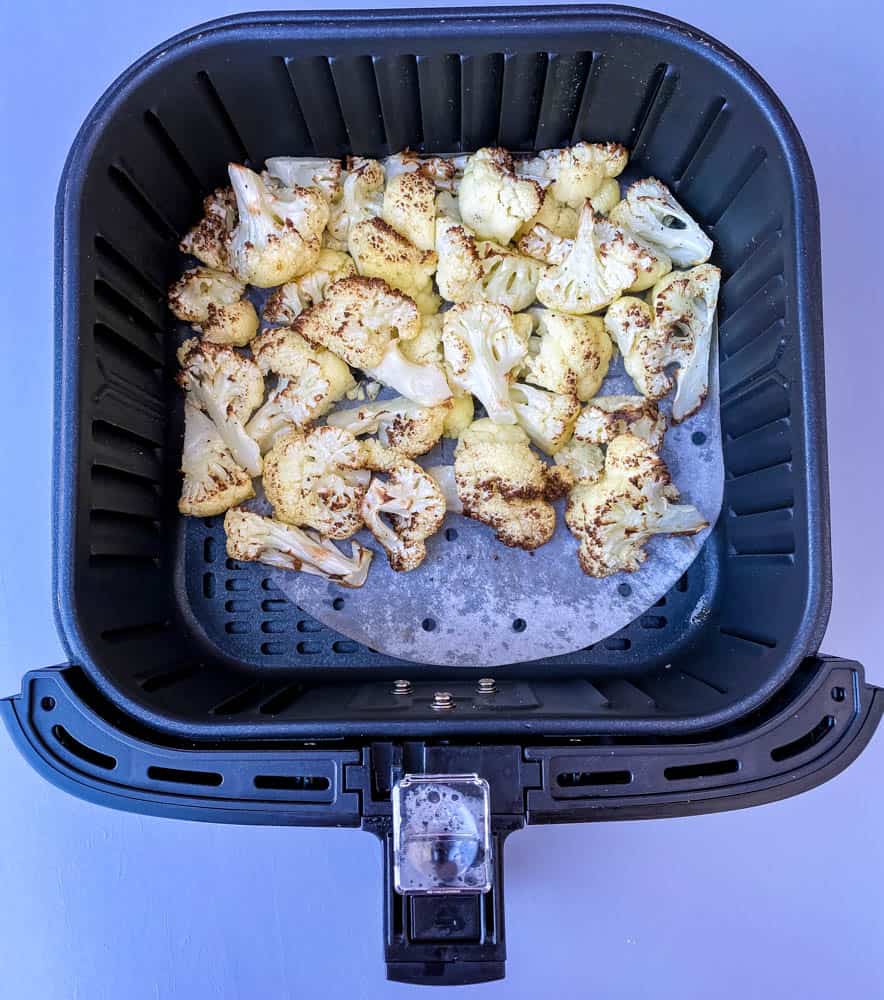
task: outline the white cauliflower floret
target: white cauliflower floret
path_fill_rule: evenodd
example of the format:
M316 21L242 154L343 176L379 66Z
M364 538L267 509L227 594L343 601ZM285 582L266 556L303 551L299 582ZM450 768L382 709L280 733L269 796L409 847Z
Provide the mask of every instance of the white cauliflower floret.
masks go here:
M418 336L421 328L421 318L413 300L376 278L352 277L337 282L327 289L324 301L306 311L296 320L294 329L310 343L326 347L355 367L418 403L428 406L438 405L450 397L451 391L439 364L415 364L399 350L399 345Z
M329 215L328 205L321 193L313 188L287 188L279 186L271 190L257 174L242 165L230 164L228 170L237 203L238 223L230 235L229 254L233 272L243 281L263 288L279 285L311 270L317 261L321 247L321 237Z
M465 429L474 421L474 403L472 395L468 393L462 396L453 396L448 402L449 407L443 423L443 436L450 438L458 438Z
M580 412L580 404L575 395L562 395L529 385L517 383L510 387L510 395L518 423L526 432L533 443L546 454L555 455L569 440Z
M650 308L640 299L627 297L614 304L605 316L606 327L622 353L626 369L640 392L650 399L660 399L672 388L672 379L665 369L674 364L679 366L675 378L676 389L672 409L673 422L678 423L695 413L702 405L708 392L709 358L721 272L714 265L704 264L687 271L674 271L656 285L652 291Z
M178 359L182 369L177 376L178 384L187 391L188 396L212 421L237 463L252 476L260 475L262 468L261 453L258 445L247 433L244 425L263 399L264 381L258 365L231 348L192 338L184 342L178 351Z
M237 464L214 424L195 404L186 400L184 410L184 440L181 464L181 470L184 476L178 509L181 514L202 517L212 516L255 496L251 476Z
M382 219L420 250L433 251L435 239L435 205L436 189L432 180L417 172L404 172L389 180L385 189L382 211Z
M517 244L521 252L526 255L550 265L561 265L567 258L573 249L576 232L570 237L564 237L545 225L539 223L534 225L520 237Z
M571 147L543 150L534 157L522 160L516 164L516 174L534 179L550 190L558 202L577 210L581 209L585 201L598 194L607 180L617 177L624 169L628 161L628 152L624 146L616 143L595 143L581 142Z
M229 237L237 221L236 201L231 187L217 188L203 200L204 217L184 236L179 244L179 249L184 253L194 256L202 263L214 269L227 271L231 269L228 250Z
M377 434L381 444L408 458L412 458L424 454L437 444L443 434L444 425L452 404L451 400L434 407L423 407L404 397L364 404L347 410L338 410L327 417L327 425L343 428L355 435Z
M302 430L294 430L278 439L265 458L263 483L265 492L277 518L287 523L311 527L325 537L343 539L352 536L362 525L360 506L369 478L364 468L359 442L349 432L333 427L322 426L307 433Z
M168 296L170 310L179 319L190 323L197 332L202 333L206 340L216 343L244 346L255 336L258 326L258 318L253 305L248 299L244 299L245 285L229 273L206 267L188 269L169 289Z
M383 166L376 160L359 157L349 157L347 163L347 170L343 184L341 200L332 205L324 241L329 248L341 251L346 250L351 227L370 218L379 216L382 211L385 175Z
M431 180L437 189L447 191L455 191L462 176L467 157L462 155L454 157L444 157L436 156L422 157L407 149L382 160L388 182L404 173L417 173Z
M555 463L568 469L573 476L575 483L592 483L598 481L603 471L605 457L601 446L577 440L574 436L570 441L554 455Z
M440 300L433 288L433 275L436 269L438 259L435 251L420 250L404 236L382 219L375 217L350 227L348 248L360 275L384 279L391 287L401 291L413 299L422 313L431 314L438 311Z
M462 435L455 451L454 472L458 493L465 515L489 525L503 544L530 550L543 544L551 538L555 528L555 511L549 501L563 495L573 483L573 475L564 467L547 467L531 449L528 436L521 427L495 424L489 418L475 421Z
M648 557L643 545L655 534L693 535L707 527L708 523L694 506L676 504L680 494L671 482L667 467L648 443L630 434L625 434L614 439L608 447L602 478L595 484L578 483L570 492L565 517L566 523L579 542L578 559L584 572L595 577L605 577L618 572L634 572Z
M535 261L493 241L478 240L467 227L445 215L436 220L436 250L438 255L437 284L443 297L450 302L487 301L504 305L516 312L526 308L534 301L537 283L543 267Z
M633 183L627 190L625 198L612 209L610 215L612 221L645 241L658 251L666 253L675 265L681 267L688 267L707 262L714 247L712 241L672 195L666 185L651 177Z
M461 218L480 238L493 240L502 245L508 244L522 224L536 215L541 208L542 188L535 181L517 177L513 170L513 159L507 151L499 148L482 148L468 159L458 191L458 201Z
M342 192L342 165L340 160L315 157L291 157L281 156L268 158L265 162L267 174L281 181L283 185L289 188L302 187L317 187L329 202L337 201Z
M527 349L527 339L514 325L511 311L505 306L482 302L457 304L444 314L442 339L446 364L451 382L456 386L477 396L493 422L505 424L516 423L516 417L508 394L513 372L525 356Z
M311 271L275 289L267 299L263 312L264 321L272 323L292 323L304 309L323 300L326 288L334 282L356 274L355 265L348 254L323 248L320 253L315 266Z
M607 444L616 437L629 433L644 440L656 451L661 447L666 428L666 420L655 402L640 395L598 396L591 400L580 415L574 429L574 436L576 440L598 445Z
M409 571L417 568L426 558L425 540L437 531L443 523L446 509L445 498L435 481L415 463L396 454L388 454L379 462L375 461L379 453L378 448L367 448L366 464L371 468L388 473L385 480L374 477L362 502L361 513L367 528L386 551L391 568L397 571Z
M592 398L598 391L607 374L613 351L612 345L601 318L592 316L573 316L544 309L532 309L527 315L536 327L536 335L532 335L528 342L528 351L521 374L523 380L560 394L576 395L582 402Z
M620 190L619 183L614 179L610 178L603 181L597 192L590 199L594 210L597 214L608 215L613 208L620 200Z
M373 553L355 541L351 543L351 556L347 557L331 542L315 534L270 518L239 509L232 509L225 515L226 550L229 558L241 561L256 561L278 568L318 575L343 586L354 588L362 586L367 576Z
M420 329L416 336L400 342L400 350L405 357L416 364L442 364L443 358L441 339L442 335L442 314L433 314L420 316Z
M330 383L324 376L320 365L314 361L308 361L298 376L281 375L264 404L259 408L246 426L246 431L259 445L262 452L266 452L280 435L293 429L307 426L332 405Z

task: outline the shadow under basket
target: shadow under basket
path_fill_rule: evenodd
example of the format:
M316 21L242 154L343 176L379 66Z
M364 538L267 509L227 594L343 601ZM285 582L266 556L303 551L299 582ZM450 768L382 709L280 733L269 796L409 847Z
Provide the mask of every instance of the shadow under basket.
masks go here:
M183 33L144 57L113 84L83 124L66 164L57 202L55 582L58 625L72 666L32 673L3 711L18 741L42 772L74 792L117 806L198 819L364 826L380 834L391 866L390 790L404 773L477 773L490 783L495 885L485 896L411 897L386 889L388 975L411 982L473 982L503 975L501 840L526 822L624 818L746 805L798 791L840 770L869 738L882 708L857 664L817 657L831 601L817 196L807 153L779 99L745 63L719 43L666 17L614 6L503 10L240 15ZM491 693L476 684L490 671L397 662L331 631L285 600L263 567L225 559L222 520L178 517L181 404L174 384L176 329L164 292L182 266L176 242L200 214L202 196L224 182L229 160L260 166L268 155L382 156L404 149L451 153L497 144L523 152L581 140L615 140L629 147L633 169L662 179L712 236L723 277L719 311L721 414L726 481L722 515L694 565L659 604L608 640L564 656L497 669ZM433 708L438 690L451 693L453 708ZM514 623L513 642L533 623Z

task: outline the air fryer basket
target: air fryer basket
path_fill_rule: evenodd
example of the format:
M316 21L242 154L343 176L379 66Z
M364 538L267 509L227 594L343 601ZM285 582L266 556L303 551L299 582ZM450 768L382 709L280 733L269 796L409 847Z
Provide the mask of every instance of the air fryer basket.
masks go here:
M615 7L241 15L191 30L148 54L113 84L86 120L66 164L57 207L56 608L71 667L34 673L3 711L19 742L48 777L83 795L127 807L206 819L362 825L384 837L389 862L389 791L398 776L414 771L477 772L491 783L498 882L481 904L466 896L453 922L440 922L436 904L387 897L387 958L394 978L447 982L492 979L504 969L499 843L524 822L659 815L749 804L804 788L840 770L868 739L882 708L856 664L816 657L829 609L830 585L817 200L811 169L796 128L768 86L732 52L695 30L658 15ZM335 633L284 600L260 566L226 561L221 519L181 519L176 512L182 407L172 384L175 346L163 291L181 267L175 244L231 160L259 164L269 155L469 151L490 143L528 151L586 139L613 139L628 145L636 168L663 179L713 236L723 279L720 307L720 371L726 484L723 514L697 561L659 605L607 641L565 656L496 670L494 694L475 687L484 670L398 663ZM434 712L432 694L442 687L454 695L454 709ZM410 680L409 694L394 693L392 679Z

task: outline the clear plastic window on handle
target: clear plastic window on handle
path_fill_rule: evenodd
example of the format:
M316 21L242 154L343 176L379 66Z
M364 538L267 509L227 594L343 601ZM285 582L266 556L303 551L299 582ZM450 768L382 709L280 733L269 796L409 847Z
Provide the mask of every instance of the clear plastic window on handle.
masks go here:
M401 894L485 893L491 889L492 871L490 828L490 792L488 783L475 774L461 775L405 775L393 789L394 887Z

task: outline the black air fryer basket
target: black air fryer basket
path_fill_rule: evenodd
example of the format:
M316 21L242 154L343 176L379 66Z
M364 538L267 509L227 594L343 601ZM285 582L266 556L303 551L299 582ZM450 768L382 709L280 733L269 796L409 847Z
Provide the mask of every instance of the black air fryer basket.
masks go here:
M474 983L503 976L502 845L506 834L529 823L656 817L746 806L802 791L842 770L866 744L883 710L879 691L865 684L860 664L818 655L831 601L817 197L809 161L793 124L770 88L732 52L696 30L655 14L617 7L550 8L236 16L184 33L145 56L110 87L81 128L64 171L57 207L56 609L70 664L28 674L21 695L0 704L17 744L46 777L77 795L119 808L208 821L362 827L380 836L386 857L385 946L389 977L413 982ZM337 634L288 603L259 565L225 561L222 519L182 519L176 514L182 409L172 380L175 358L163 291L180 269L177 240L199 214L202 195L224 181L227 161L257 163L274 154L383 156L403 148L448 153L497 144L524 152L585 139L622 141L639 169L663 179L713 236L723 279L720 307L721 414L726 475L724 508L714 532L689 571L657 606L614 636L567 656L490 670L399 663ZM391 790L407 774L477 775L490 786L491 891L419 896L395 892ZM441 712L432 702L440 689L452 693L454 706Z

